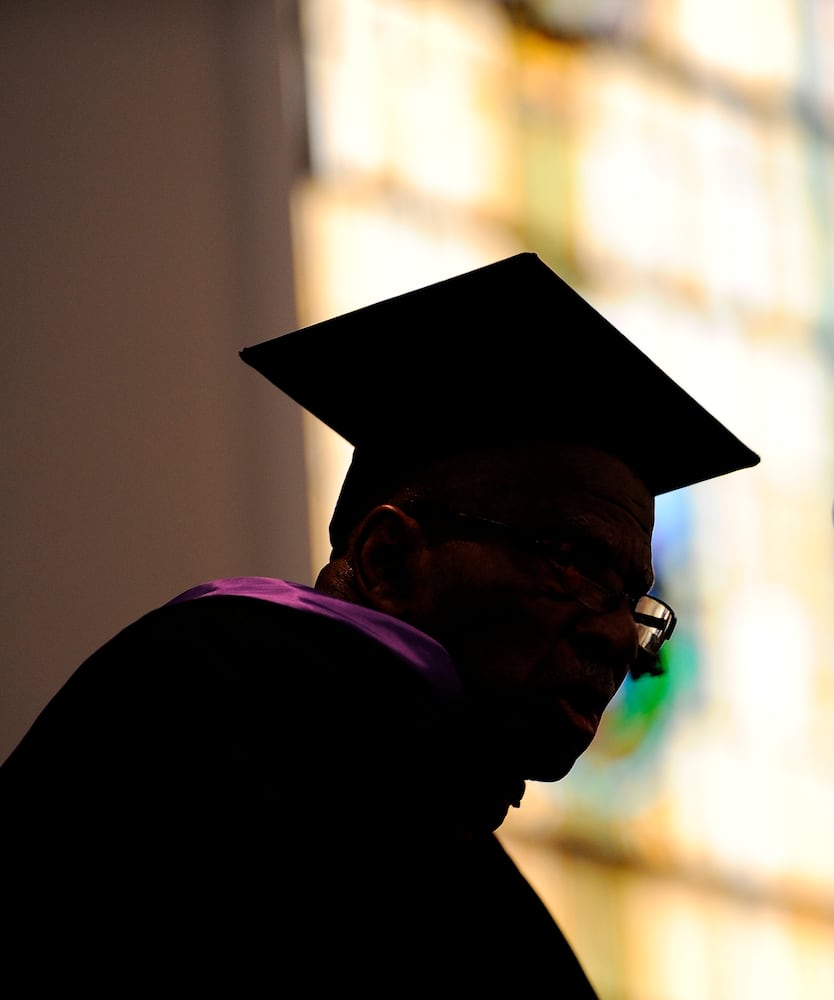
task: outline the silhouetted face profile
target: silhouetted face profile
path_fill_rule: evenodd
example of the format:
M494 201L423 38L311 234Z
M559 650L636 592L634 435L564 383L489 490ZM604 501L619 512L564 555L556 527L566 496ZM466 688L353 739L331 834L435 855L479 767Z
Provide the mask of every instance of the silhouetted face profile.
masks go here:
M626 465L606 453L582 446L543 445L504 455L500 461L473 456L449 463L450 486L403 507L419 524L427 543L415 565L413 598L402 616L440 641L454 657L468 694L481 711L513 772L526 779L559 780L594 739L603 712L622 683L637 653L637 632L629 599L644 595L653 583L651 548L654 507L652 494Z

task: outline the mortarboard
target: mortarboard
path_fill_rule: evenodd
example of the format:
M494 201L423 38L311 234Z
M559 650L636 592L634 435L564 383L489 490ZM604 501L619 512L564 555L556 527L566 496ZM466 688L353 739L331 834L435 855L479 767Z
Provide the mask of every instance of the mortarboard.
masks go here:
M354 446L354 455L330 531L362 511L363 500L382 501L408 469L429 459L486 446L551 440L582 442L602 447L631 465L655 496L757 464L760 458L532 252L525 252L243 349L240 358Z

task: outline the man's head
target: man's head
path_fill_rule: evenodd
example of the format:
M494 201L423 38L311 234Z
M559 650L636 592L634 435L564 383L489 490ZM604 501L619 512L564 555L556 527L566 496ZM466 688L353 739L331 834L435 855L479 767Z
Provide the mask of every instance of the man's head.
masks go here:
M319 577L319 587L407 620L443 643L455 658L469 696L492 722L522 776L551 780L564 775L593 737L601 714L638 654L638 631L630 602L650 588L653 496L758 463L758 457L533 254L526 253L245 349L241 357L356 447L331 523L332 561Z
M644 595L652 586L651 537L654 504L651 493L634 473L617 458L585 445L546 444L481 450L434 463L386 504L374 505L351 534L343 552L320 575L318 586L409 622L441 642L455 658L467 694L503 745L504 758L521 777L552 781L564 776L592 740L604 711L637 656L637 630L629 598Z

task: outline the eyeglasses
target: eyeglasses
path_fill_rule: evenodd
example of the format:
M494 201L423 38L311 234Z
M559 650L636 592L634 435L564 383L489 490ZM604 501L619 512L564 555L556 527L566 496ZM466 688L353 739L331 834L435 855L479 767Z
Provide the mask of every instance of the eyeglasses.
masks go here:
M589 610L599 613L608 613L626 604L630 609L637 628L638 659L629 671L635 679L644 675L658 676L664 672L657 658L661 648L671 636L678 620L670 605L653 595L646 594L634 595L607 587L588 574L593 572L589 565L594 558L582 555L582 543L569 540L556 541L540 538L518 527L499 521L460 511L450 511L427 502L412 500L401 505L421 521L453 521L464 527L502 535L517 547L531 551L545 558L560 577L560 589Z

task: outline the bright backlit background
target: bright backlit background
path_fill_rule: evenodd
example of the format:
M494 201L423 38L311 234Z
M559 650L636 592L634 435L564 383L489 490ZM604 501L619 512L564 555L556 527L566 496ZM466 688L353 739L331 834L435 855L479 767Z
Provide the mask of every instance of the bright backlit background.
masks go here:
M501 834L572 940L604 1000L754 1000L834 997L834 642L832 384L834 327L834 5L828 0L612 0L503 3L474 0L305 0L301 6L311 151L311 174L295 191L293 213L299 323L310 323L524 250L533 250L762 456L760 467L658 499L656 574L681 619L662 679L627 683L612 706L593 747L564 782L532 786ZM310 480L313 570L327 560L326 524L349 455L347 446L311 418L305 431ZM419 350L419 329L390 332L411 339Z

